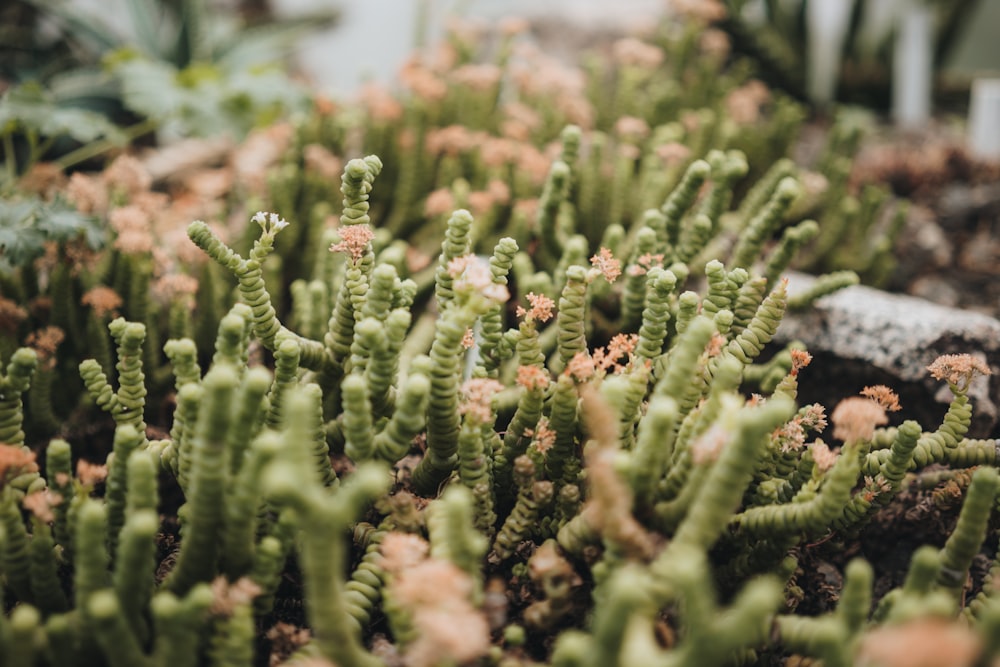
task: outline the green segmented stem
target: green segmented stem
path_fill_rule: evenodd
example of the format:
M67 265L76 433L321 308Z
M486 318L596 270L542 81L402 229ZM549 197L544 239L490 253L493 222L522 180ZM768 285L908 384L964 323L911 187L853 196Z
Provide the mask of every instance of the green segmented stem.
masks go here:
M480 532L488 536L492 535L497 518L494 508L493 483L491 466L492 460L492 449L488 447L485 430L492 432L491 424L482 424L477 417L467 414L463 419L458 441L458 469L459 479L465 487L472 491L475 510L473 523Z
M656 232L648 227L643 226L638 229L633 250L624 272L624 287L621 302L621 331L626 333L637 330L641 324L642 312L646 304L648 285L652 277L650 273L653 267L642 266L638 263L640 258L652 258L656 242Z
M541 511L551 502L554 496L554 487L551 481L534 481L535 465L527 456L520 456L514 462L514 478L519 490L515 504L511 512L506 518L493 543L492 550L500 561L510 558L521 541L528 538L532 531Z
M171 467L180 485L186 492L188 487L193 459L192 450L195 437L195 425L199 415L201 402L204 392L201 383L196 384L192 383L182 386L177 395L177 407L175 411L175 421L180 420L184 425L175 444L176 455L174 461L170 462Z
M459 397L459 385L462 368L463 350L461 342L466 330L475 319L475 313L465 306L448 309L437 323L435 336L430 352L430 358L433 363L430 371L431 387L427 416L427 452L414 471L413 479L417 489L424 493L434 492L447 475L454 469L460 426L458 411Z
M760 252L764 243L780 224L784 215L801 192L801 187L795 178L787 177L780 181L772 196L768 200L766 204L743 228L729 259L729 267L749 267Z
M69 609L69 603L59 578L58 565L55 555L55 545L50 527L37 519L33 521L31 540L29 547L31 590L32 599L36 608L47 615L64 612Z
M223 545L221 566L228 579L233 581L249 573L254 561L255 539L259 514L258 510L262 502L260 484L264 468L277 457L282 448L282 443L278 434L272 431L265 431L248 446L245 460L237 472L232 473L225 500L225 520L222 538Z
M195 667L198 663L198 651L201 644L200 639L208 612L214 598L211 588L208 584L198 584L185 596L179 599L174 594L167 591L158 592L151 601L150 607L157 632L153 644L152 656L154 664L175 667Z
M265 285L261 268L261 262L273 246L273 232L265 232L256 243L249 259L244 259L225 245L203 221L194 221L188 227L188 237L221 266L231 272L238 280L240 294L245 303L250 306L253 317L254 333L266 348L274 350L279 332L295 338L302 348L302 362L305 367L315 370L329 366L330 361L323 344L297 335L281 325L277 318L275 309Z
M286 337L279 341L275 350L275 366L273 382L267 396L269 405L266 421L266 425L271 428L277 428L284 423L284 405L285 395L289 388L298 385L298 372L301 360L301 347L295 339L290 337Z
M732 419L732 438L710 470L705 483L675 535L672 544L691 545L702 550L708 549L716 541L730 519L731 511L737 506L742 495L751 480L756 462L767 441L766 435L778 425L789 418L794 411L794 403L773 399L760 408L735 410L723 408L723 420Z
M113 455L109 457L108 474L106 485L105 498L108 520L108 548L110 554L115 555L118 542L118 534L125 522L126 512L126 501L128 493L128 481L127 472L129 457L143 445L143 438L131 424L123 424L116 429L113 444Z
M454 279L448 271L448 266L451 261L469 253L471 244L470 233L473 222L472 215L467 210L459 209L454 212L448 220L444 239L435 274L435 297L439 310L444 311L454 300Z
M246 365L249 337L253 327L252 311L246 304L236 303L220 321L212 363L228 363L237 368L242 368Z
M76 512L74 540L74 599L76 609L81 610L85 619L88 612L90 597L109 585L108 569L109 559L106 547L107 521L107 512L102 504L90 498L83 498Z
M113 588L118 599L131 633L144 641L148 638L149 630L145 622L145 611L153 593L155 584L154 575L157 566L155 537L160 527L159 516L155 509L142 509L131 514L120 531L115 557L115 569L112 579Z
M390 312L384 323L384 327L378 339L382 339L375 347L365 371L372 403L373 414L377 416L391 416L396 409L394 385L398 374L400 351L412 320L410 310L403 308L396 308Z
M745 364L750 364L762 351L764 347L773 337L784 314L787 302L787 289L785 283L780 283L765 299L746 328L727 344L726 350Z
M719 218L728 207L732 197L733 189L737 181L745 176L749 169L745 155L740 151L733 150L725 152L714 150L708 153L705 160L711 165L711 185L709 190L702 201L699 212L708 218L713 224L718 222Z
M207 373L202 384L204 390L203 405L199 411L192 447L192 467L186 506L190 508L185 527L185 536L176 565L165 583L169 590L186 593L197 583L210 580L216 570L220 544L218 537L223 524L225 488L228 466L226 460L226 437L231 417L230 408L239 380L236 370L226 365L216 365Z
M482 560L489 546L489 542L484 535L474 528L479 522L474 512L475 502L473 492L462 486L449 486L441 496L430 504L427 522L428 533L431 545L431 557L450 561L463 571L469 574L473 581L477 582L481 581Z
M28 534L17 504L17 495L12 487L6 486L0 492L0 528L3 538L0 542L0 560L7 584L13 591L18 600L25 603L32 603L31 576L31 563Z
M664 218L663 235L660 239L661 248L668 252L664 260L670 262L674 261L674 250L678 244L680 238L681 220L694 203L700 189L711 173L711 168L708 162L701 160L695 160L687 168L682 179L674 189L660 208Z
M961 595L969 568L986 535L989 521L1000 484L1000 475L995 468L981 467L974 472L955 528L940 552L941 566L937 576L938 584L957 598Z
M743 332L750 323L768 292L766 278L755 275L742 284L732 304L733 322L731 329L732 335L738 335Z
M669 354L665 370L661 372L654 389L654 394L670 396L683 407L682 400L685 396L699 358L715 331L715 326L709 318L702 316L696 316L681 334ZM686 413L688 409L682 409L682 413Z
M549 400L550 411L549 426L555 433L555 439L545 458L545 476L552 481L562 480L567 468L575 463L577 458L576 445L577 411L578 396L573 379L568 374L559 376Z
M284 544L282 540L272 535L265 535L259 541L254 548L251 568L249 574L252 581L257 584L261 591L259 595L254 599L254 610L259 615L266 615L272 611L276 593L281 582L281 578L290 548ZM279 524L283 521L279 517Z
M370 316L379 321L384 321L388 315L391 308L395 288L398 277L395 267L390 264L379 264L373 268L363 306L358 314L359 321Z
M372 458L374 451L372 412L368 392L367 382L362 375L351 374L345 377L341 385L343 408L343 431L345 439L345 454L354 461L359 462Z
M583 266L574 265L568 268L566 274L566 282L559 299L556 324L557 336L558 368L553 370L561 371L573 358L576 354L587 351L585 316L586 309L587 271Z
M56 542L68 553L71 549L72 540L68 517L69 510L74 501L75 487L73 483L72 464L72 449L67 441L60 439L52 439L46 449L46 477L50 490L61 497L62 501L53 507L54 520L52 529Z
M178 391L184 384L201 381L201 371L197 361L197 346L191 338L169 339L164 346L164 351L172 366L175 379L175 387Z
M803 533L814 536L825 532L833 520L843 513L851 498L851 491L857 479L860 466L859 454L863 451L861 441L854 441L847 444L831 470L826 474L819 494L805 502L749 508L731 518L730 524L733 528L754 536L779 535L786 533Z
M262 367L254 367L245 371L235 398L235 412L226 439L230 474L235 475L243 465L247 450L254 437L258 434L263 423L261 415L267 413L266 395L272 382L271 373Z
M672 455L673 443L668 435L673 433L678 415L677 402L667 397L658 396L651 399L647 408L645 417L639 421L638 432L629 467L629 478L638 507L643 507L652 501L658 483L664 474Z
M411 373L404 382L395 404L395 410L383 429L375 436L373 444L376 456L388 462L395 462L402 458L410 448L414 439L426 426L426 413L431 385L429 380L425 375L418 373Z
M536 228L541 237L542 245L541 251L546 257L555 258L562 256L562 242L560 238L557 220L561 206L569 194L572 177L571 166L562 160L555 160L550 167L548 174L539 202L536 223Z
M499 366L502 360L501 352L498 347L503 334L503 304L496 303L491 305L489 310L482 316L479 334L479 346L480 364L486 377L497 378L499 371ZM489 262L492 281L495 285L507 286L509 274L518 250L518 243L511 237L502 237L495 247Z
M815 238L819 232L819 224L813 220L805 220L793 226L787 227L783 232L777 245L767 258L764 274L769 288L778 281L782 273L786 271L795 255L801 247Z
M964 394L957 394L953 398L941 424L936 431L922 434L913 449L911 461L908 466L908 470L923 468L933 463L942 462L949 462L954 458L956 463L967 458L972 459L969 463L974 465L981 455L985 458L980 463L991 463L996 460L996 448L985 447L960 447L963 438L971 424L972 409L968 399ZM862 474L871 475L877 474L889 459L892 451L883 449L870 453L863 464Z
M830 272L819 276L805 289L798 292L788 300L788 310L801 310L810 306L817 300L822 297L848 287L859 284L860 280L859 275L851 270Z
M670 271L654 268L647 273L645 305L641 315L641 325L639 329L639 337L636 347L636 355L651 362L661 355L668 332L667 324L670 318L670 297L677 285L676 276Z
M344 594L345 606L351 618L357 623L359 633L370 624L372 613L382 598L382 591L385 585L386 575L380 548L385 536L393 529L392 519L386 518L373 530L367 534L364 554L346 585Z

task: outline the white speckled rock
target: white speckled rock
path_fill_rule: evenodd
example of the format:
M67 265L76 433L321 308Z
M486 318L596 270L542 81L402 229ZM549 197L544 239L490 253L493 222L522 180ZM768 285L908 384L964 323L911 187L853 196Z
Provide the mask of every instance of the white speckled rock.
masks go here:
M819 375L824 381L859 389L866 384L885 383L905 394L899 383L906 383L911 397L918 389L939 402L947 402L951 395L943 384L929 377L926 368L938 355L968 353L984 359L995 373L988 378L976 378L969 392L974 408L974 426L969 436L983 437L992 434L997 423L1000 400L1000 321L986 315L938 305L918 298L892 294L864 286L854 286L820 299L811 310L787 313L775 337L776 342L802 341L825 368L807 369L802 382L808 383L811 375ZM814 279L806 274L790 273L789 291L792 295L806 288ZM926 429L934 426L920 419Z

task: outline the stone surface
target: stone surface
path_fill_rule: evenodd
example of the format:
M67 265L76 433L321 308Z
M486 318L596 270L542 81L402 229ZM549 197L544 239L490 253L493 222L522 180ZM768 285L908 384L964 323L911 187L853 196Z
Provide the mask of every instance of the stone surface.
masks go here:
M775 337L776 342L802 341L814 357L814 362L802 373L802 402L818 400L831 409L836 402L871 384L887 384L898 392L904 407L901 417L917 419L925 429L932 429L943 414L951 395L946 386L930 377L925 368L940 354L970 353L984 359L993 371L992 377L975 379L969 393L974 408L973 437L996 437L1000 400L1000 321L986 315L938 305L919 298L891 294L864 286L855 286L820 299L812 309L787 313ZM814 279L806 274L791 273L789 277L789 292L793 294L808 287Z

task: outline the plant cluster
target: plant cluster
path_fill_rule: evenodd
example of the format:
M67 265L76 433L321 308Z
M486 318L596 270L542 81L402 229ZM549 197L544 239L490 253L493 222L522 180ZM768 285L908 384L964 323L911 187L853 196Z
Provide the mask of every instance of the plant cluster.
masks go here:
M963 595L969 567L984 543L998 487L996 442L968 440L970 381L990 369L971 355L941 358L929 369L954 395L941 425L888 424L897 401L890 389L874 386L834 407L796 405L798 384L811 358L798 344L764 355L785 311L858 279L851 271L828 274L812 292L790 299L784 274L799 251L823 257L824 215L840 222L849 182L831 177L852 133L833 135L823 184L782 156L793 138L798 109L726 65L716 35L697 22L667 36L669 49L623 39L607 68L594 61L585 77L517 44L515 24L499 37L493 64L474 64L476 37L456 30L435 61L415 59L404 68L404 95L367 88L360 109L322 103L294 132L275 128L250 140L214 196L166 198L133 159L120 158L99 176L74 175L64 186L79 212L106 220L113 233L101 253L79 238L43 244L45 255L3 274L0 396L0 559L4 614L0 619L0 665L110 665L392 664L723 665L818 659L829 665L893 665L883 646L915 636L947 639L964 664L994 658L999 609L990 578ZM853 543L879 511L908 489L911 471L966 496L948 543L916 551L905 583L875 592L872 567L860 558L848 564L838 604L816 615L804 603L809 550L819 542ZM382 155L346 160L361 145Z

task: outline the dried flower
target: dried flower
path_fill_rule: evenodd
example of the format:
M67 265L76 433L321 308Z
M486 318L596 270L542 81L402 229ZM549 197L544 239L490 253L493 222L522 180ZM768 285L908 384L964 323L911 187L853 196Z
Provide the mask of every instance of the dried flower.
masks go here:
M691 155L691 149L682 143L678 142L669 142L655 148L655 152L666 167L672 167L679 166L688 160Z
M596 271L596 275L602 275L609 283L613 283L621 274L621 263L612 254L610 249L602 247L599 252L590 258L591 263Z
M90 214L106 210L108 203L108 194L106 185L99 179L86 175L81 172L74 172L70 177L66 190L67 197L81 213Z
M564 373L571 376L575 380L580 383L585 382L595 376L597 368L596 363L589 353L585 351L581 351L576 353L571 360L567 363Z
M739 125L752 125L760 119L761 113L761 107L769 101L770 93L765 84L758 80L752 80L745 85L730 91L725 100L727 115Z
M218 576L212 582L211 587L213 598L210 611L214 616L221 617L231 616L237 607L248 605L262 592L260 586L247 577L242 577L235 582L229 583L224 576Z
M102 285L98 285L85 292L81 299L82 304L91 307L96 315L101 318L113 313L122 306L123 300L112 288Z
M790 352L792 364L790 373L793 377L797 376L799 371L803 368L807 367L812 361L812 355L805 350L797 349L792 349Z
M839 456L839 450L835 451L830 449L826 443L819 439L816 439L811 446L811 450L814 463L821 472L825 472L832 468Z
M434 217L451 213L455 207L455 200L452 191L448 188L439 188L429 193L425 201L424 208L424 212L427 217Z
M22 500L22 506L27 509L40 521L44 523L49 523L54 522L55 518L52 508L61 503L63 499L61 495L54 493L48 489L31 493L25 496Z
M0 488L10 481L25 473L38 471L35 454L26 448L16 445L0 444Z
M871 440L875 427L888 423L884 408L880 405L871 400L859 397L851 397L841 401L836 407L830 416L834 426L833 436L845 442L864 440Z
M136 204L115 208L109 215L109 225L118 233L113 247L124 253L131 254L138 254L150 252L154 245L154 239L152 234L150 214Z
M987 364L980 359L969 354L951 354L939 356L927 369L935 379L947 381L953 390L963 394L967 391L972 380L977 375L991 375L991 370Z
M717 22L723 19L727 16L727 11L723 3L718 0L671 0L671 5L676 12L692 19L707 23Z
M385 567L392 575L388 584L388 593L394 601L411 614L417 637L406 648L407 664L416 667L430 667L441 664L464 664L484 655L490 647L490 630L485 616L472 605L473 582L468 574L449 561L435 558L426 558L428 544L418 537L399 533L389 533L384 538L381 547Z
M167 300L171 300L177 297L194 295L197 291L198 287L198 280L194 277L179 273L173 273L164 276L156 281L154 285L154 291Z
M76 471L76 475L82 485L87 486L92 486L106 479L108 473L106 465L92 464L81 458L77 464Z
M463 400L458 409L459 414L465 415L481 423L490 423L493 417L492 408L492 399L504 386L496 380L485 378L474 378L464 382L461 388Z
M771 436L772 440L779 448L781 452L786 453L798 451L804 447L806 434L801 420L796 417L776 429Z
M383 558L382 564L387 572L396 573L413 566L426 559L429 553L429 543L417 535L399 532L390 532L385 535L379 548Z
M141 162L132 156L123 154L115 159L103 172L103 179L111 188L123 191L130 196L149 190L152 184L152 178Z
M967 626L938 617L923 617L897 625L886 625L867 632L860 639L854 664L860 667L970 667L976 663L981 651L981 641L975 632Z
M614 132L626 141L633 142L638 142L648 136L650 129L648 124L644 119L631 116L622 116L616 122L614 126Z
M354 262L358 262L363 257L370 242L375 236L368 224L358 224L354 225L346 225L341 227L337 230L342 241L332 244L329 249L330 252L344 252L349 254Z
M625 364L618 363L623 357L628 363L638 344L638 334L617 334L609 342L607 346L595 349L593 355L594 365L604 372L619 372L624 370Z
M898 395L885 385L875 385L866 387L861 391L861 395L872 400L888 412L900 411L901 407L899 403Z
M303 149L303 161L306 169L316 173L325 180L336 182L343 169L343 160L319 143L307 144Z
M475 339L473 330L471 328L467 328L460 343L462 347L466 349L472 349L475 345Z
M489 265L487 261L475 255L470 254L452 259L448 264L447 271L455 280L454 289L458 292L473 292L500 303L506 302L510 295L505 285L494 282Z
M14 301L0 296L0 330L9 333L15 333L22 322L27 318L28 314L26 310Z
M523 317L525 322L533 322L531 321L546 322L553 316L553 311L555 304L552 299L542 294L536 294L530 291L525 297L531 306L528 310L518 305L515 314L519 317Z
M516 381L517 384L529 390L539 390L544 389L548 386L550 379L547 373L543 369L536 366L526 365L518 366Z
M554 446L557 433L549 425L548 417L541 417L533 431L526 431L526 435L533 435L533 442L536 449L539 453L544 454L550 450Z
M403 115L403 105L383 86L372 83L365 83L361 88L359 96L361 102L368 114L373 120L387 123L400 120Z
M58 346L65 338L65 334L63 330L58 327L50 325L34 332L29 335L26 340L26 344L35 350L38 356L40 367L51 370L55 365L56 361L55 357Z
M708 57L723 60L729 55L731 48L731 42L728 35L725 31L715 28L710 28L704 30L701 34L698 41L700 51Z
M498 66L490 63L483 64L469 64L463 65L451 71L448 77L452 82L479 92L487 92L493 90L501 80L502 72Z
M664 52L660 48L646 43L634 38L624 38L614 42L613 51L615 60L621 65L634 66L651 69L660 65L664 59Z
M824 406L818 403L814 403L803 408L797 416L801 421L804 428L821 433L827 426L827 420Z
M635 263L628 267L627 272L630 276L634 276L645 275L650 269L655 267L662 268L664 257L662 253L653 254L651 253L644 253L637 258Z

